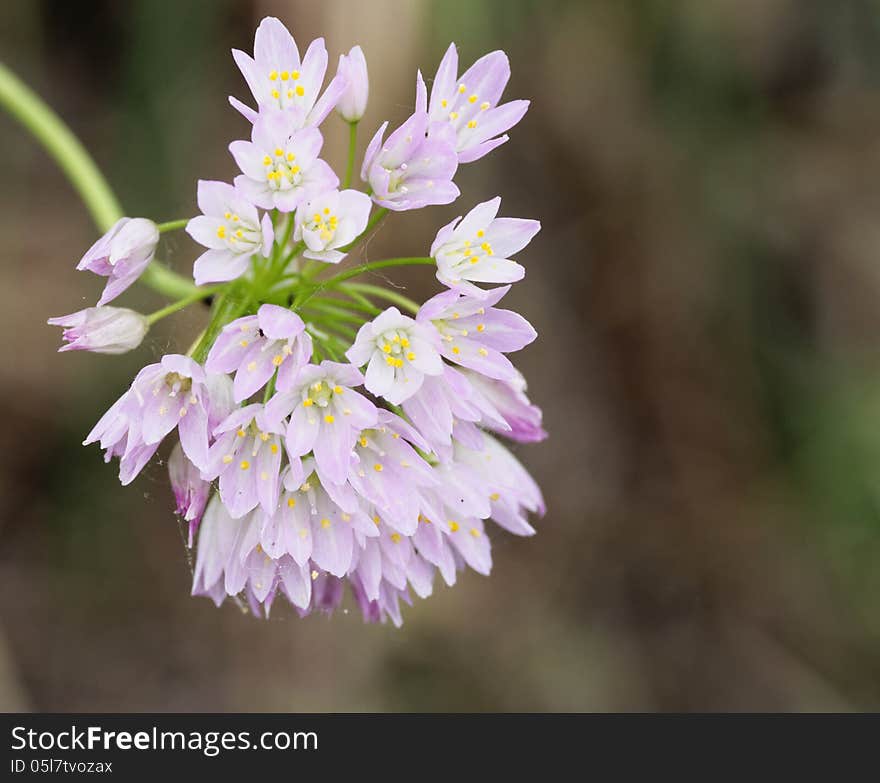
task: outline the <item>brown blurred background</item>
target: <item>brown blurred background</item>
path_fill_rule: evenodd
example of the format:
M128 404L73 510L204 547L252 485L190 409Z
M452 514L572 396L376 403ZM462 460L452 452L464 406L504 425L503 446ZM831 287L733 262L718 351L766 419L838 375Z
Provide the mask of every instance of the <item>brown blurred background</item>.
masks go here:
M120 358L54 353L60 335L44 319L93 304L102 284L73 266L97 234L86 212L52 161L7 116L0 117L3 331L8 342L0 371L5 445L0 466L0 708L43 710L824 710L871 709L880 705L880 370L875 346L880 314L880 3L872 0L348 0L70 2L5 0L0 56L59 111L98 159L129 213L167 220L194 214L196 177L228 179L236 172L225 146L248 127L226 103L226 94L248 95L228 52L234 46L250 51L256 22L267 13L281 16L301 45L322 34L334 60L356 42L364 46L371 72L371 99L360 148L384 118L399 123L412 109L415 68L431 77L449 40L458 42L463 66L494 47L507 49L514 67L507 97L531 97L532 108L507 145L458 174L464 196L456 205L392 217L366 252L371 258L422 253L441 224L498 192L506 215L540 217L545 229L521 257L529 272L506 300L536 324L542 338L517 357L552 437L541 445L516 449L546 492L549 510L534 540L494 535L495 569L489 580L470 573L406 611L404 628L363 625L357 611L301 621L283 607L267 623L189 596L190 570L162 464L154 464L128 489L81 439L141 366L170 348L185 349L205 316L197 311L163 321L140 351ZM163 241L163 254L186 274L198 249L181 233ZM346 128L332 116L324 127L329 161L342 162ZM430 273L397 276L418 299L438 289ZM152 311L161 301L149 291L132 289L120 302Z

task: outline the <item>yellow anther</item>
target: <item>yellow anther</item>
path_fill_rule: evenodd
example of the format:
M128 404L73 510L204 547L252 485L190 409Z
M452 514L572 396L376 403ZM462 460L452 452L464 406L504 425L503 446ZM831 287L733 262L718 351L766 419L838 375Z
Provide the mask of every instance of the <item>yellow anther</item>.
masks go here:
M477 126L477 121L475 120L470 120L467 124L467 128L472 129L476 128Z
M403 348L405 348L409 347L409 340L406 338L402 338L400 343Z
M224 464L228 464L232 462L233 460L233 456L231 455L225 455L222 460Z
M455 521L453 520L449 520L449 527L451 532L457 532L460 528L459 524Z
M237 435L242 438L246 437L246 432L245 430L240 428L237 432Z
M395 334L393 338L392 337L392 342L396 343L400 343L400 341L401 339L399 335Z
M367 438L363 436L359 439L359 442L362 447L366 447L368 444Z
M495 501L499 500L500 498L500 494L496 492L490 494L490 500Z
M290 167L289 172L292 175L298 174L301 169L301 167L297 165L293 165L295 166Z
M277 354L272 358L273 365L277 367L281 365L285 358L283 354Z
M293 90L288 89L286 93L286 97L290 100L293 96Z
M408 352L406 356L407 360L411 362L415 360L416 356L414 352Z
M351 516L347 513L343 513L340 515L343 522L348 522L351 520Z
M376 472L382 472L383 468L382 464L377 462L378 463L375 463L373 467Z
M284 151L279 147L277 147L274 152L275 156L277 157L281 157L284 153Z
M276 81L278 77L278 74L276 70L272 70L269 74L269 79L273 81Z
M268 479L268 474L265 470L260 473L260 478L263 482L264 481Z
M267 155L265 155L263 161L264 165L268 166L272 164L272 160L271 156Z
M268 433L264 432L260 432L259 436L262 442L267 442L269 438L270 437Z
M396 544L400 542L401 538L400 534L395 532L390 535L390 538L392 542Z
M487 242L483 242L480 246L483 250L487 252L491 250L491 245Z
M225 219L229 220L232 216L232 213L231 213L227 211L224 215Z
M403 366L403 360L401 359L395 359L394 364L395 368L399 368Z
M311 573L311 577L314 582L318 577L319 573L317 570L313 570Z
M279 449L278 445L276 443L272 443L270 446L270 450L272 454L277 454Z
M465 92L466 92L466 87L464 84L460 84L458 88L458 92L462 94Z
M476 326L477 331L482 333L485 329L485 324L481 323Z
M485 231L481 229L477 231L476 235L478 238L482 238L485 234Z
M320 524L323 529L327 529L331 527L331 523L330 519L326 518L324 518L320 520Z
M309 398L307 398L303 401L303 405L306 407L311 407L314 403L313 399Z
M477 313L481 315L485 314L485 309L484 307L480 307L477 311Z
M291 72L291 76L293 80L298 80L300 77L300 72L296 70L295 70Z
M452 348L452 352L457 355L460 354L460 348L457 346L453 346Z
M240 218L237 214L233 214L231 218L232 222L237 222L241 219Z
M472 104L476 102L478 100L478 96L475 94L473 94L468 98L468 102Z
M296 87L296 94L300 97L304 95L304 89L301 84Z
M343 387L339 386L340 385L335 385L333 388L333 392L338 395L343 393Z
M487 110L490 106L490 103L487 101L485 101L480 104L480 109L483 111Z
M380 525L380 518L378 515L374 515L372 519L375 525L378 526Z
M278 98L279 100L280 95L279 91L277 89L273 89L271 92L272 97L277 100Z
M479 263L480 259L479 257L471 257L469 260L472 265Z
M242 460L240 464L240 469L243 470L248 470L250 467L250 463L246 460Z
M242 229L237 229L235 232L235 236L239 238L243 237L243 233Z
M389 344L391 343L385 342L382 347L382 351L387 354L390 354L392 350L392 346Z
M290 508L294 508L296 505L296 500L294 497L290 497L287 501L287 506Z
M487 349L481 347L477 350L479 354L484 357L488 355L488 353Z
M334 423L335 419L335 418L332 414L328 414L326 415L325 415L324 419L326 423L330 424Z
M246 347L249 345L249 341L245 339L244 339L240 341L240 346L242 347Z
M476 528L471 528L469 532L475 538L479 538L481 534L480 530Z
M448 102L446 99L442 99L441 102L441 106L442 108L446 108L448 104Z
M291 162L295 160L295 154L291 152L287 152L286 159Z
M395 366L395 361L394 357L390 356L386 356L385 359L387 365L391 366Z
M289 72L284 70L281 74L281 79L286 82L289 78Z
M222 239L225 238L226 234L226 227L222 225L217 228L217 236Z
M256 361L252 361L247 364L247 369L249 372L253 372L256 368Z
M453 111L454 112L450 112L449 117L450 120L456 120L459 116L457 112Z
M452 315L452 318L455 319L459 319L460 317L460 313L456 312L455 311Z
M315 391L320 391L323 387L323 382L319 381L312 385L312 389Z

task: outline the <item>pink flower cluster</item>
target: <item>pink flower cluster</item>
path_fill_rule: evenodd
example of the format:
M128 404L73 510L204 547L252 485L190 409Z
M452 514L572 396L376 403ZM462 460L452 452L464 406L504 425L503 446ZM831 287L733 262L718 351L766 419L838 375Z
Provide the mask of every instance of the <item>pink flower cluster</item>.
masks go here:
M459 165L477 160L507 140L505 133L525 115L528 101L499 102L510 75L506 54L492 51L459 76L456 47L448 47L429 92L418 73L414 113L388 136L385 122L369 142L360 170L365 190L349 187L322 158L322 123L335 108L354 134L368 103L367 63L359 46L340 58L337 74L323 87L329 58L322 39L312 42L302 57L290 32L275 18L266 18L256 32L253 55L233 52L257 107L229 98L252 126L250 138L229 145L240 173L232 183L199 181L199 215L186 222L186 232L205 249L193 264L196 285L213 284L180 302L214 297L211 322L187 355L171 354L144 368L86 438L120 461L120 481L131 483L172 431L178 434L167 465L179 513L190 525L190 544L198 543L193 592L221 603L228 597L243 597L254 613L265 616L281 594L303 615L339 606L347 583L366 620L402 622L400 602L430 595L437 577L450 586L466 567L487 575L492 565L488 520L518 536L534 534L528 515L545 513L540 488L502 440L534 442L545 438L540 410L527 399L525 380L508 357L536 339L536 332L522 316L498 305L525 269L513 259L539 231L538 221L498 216L501 198L490 199L439 230L423 262L433 264L444 290L419 306L395 292L350 283L356 274L321 277L351 253L385 214L452 202L461 195L453 180ZM136 347L164 310L150 317L103 305L136 280L152 261L160 230L149 220L124 218L88 252L79 267L110 277L99 307L50 322L64 326L68 347L115 353Z

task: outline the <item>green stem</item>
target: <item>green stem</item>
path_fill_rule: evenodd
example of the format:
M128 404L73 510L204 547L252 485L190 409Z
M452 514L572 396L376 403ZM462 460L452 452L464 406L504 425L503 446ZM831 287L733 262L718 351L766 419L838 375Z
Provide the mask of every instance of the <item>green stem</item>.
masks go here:
M157 321L167 316L179 311L196 302L209 297L221 290L224 286L221 285L208 288L200 289L185 297L169 305L146 316L147 322L151 325Z
M309 307L315 306L318 307L325 305L329 305L332 309L339 309L349 311L353 310L368 313L372 315L378 314L379 310L366 300L360 301L328 297L320 297L316 296L309 299Z
M414 314L418 313L419 305L409 298L389 289L367 284L347 283L342 286L342 290L347 292L352 291L383 299L399 306Z
M100 231L105 232L124 214L115 195L93 160L80 142L55 112L34 92L4 65L0 62L0 104L36 138L64 172L84 203ZM139 280L165 295L178 297L195 290L195 285L165 267L158 267L154 261Z
M434 265L434 259L427 257L403 257L377 261L356 266L320 281L319 287L325 290L353 278L379 269L399 266L420 265Z
M160 233L164 233L179 230L185 228L190 219L182 219L180 220L170 221L157 224L157 228Z
M347 164L342 187L344 189L350 186L353 174L356 151L356 146L358 122L357 121L349 123L349 140Z

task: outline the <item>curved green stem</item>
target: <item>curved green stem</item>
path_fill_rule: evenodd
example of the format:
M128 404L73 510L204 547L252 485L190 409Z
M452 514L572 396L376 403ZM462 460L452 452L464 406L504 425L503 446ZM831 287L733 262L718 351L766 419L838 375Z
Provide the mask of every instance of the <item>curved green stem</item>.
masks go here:
M55 112L34 92L4 65L0 62L0 104L32 134L61 168L83 201L99 230L104 233L124 214L114 193L95 163L81 143ZM168 296L180 297L197 289L191 281L153 262L140 278L141 282Z
M392 290L373 285L359 283L348 283L342 285L342 289L347 292L352 291L383 299L397 305L414 314L418 313L419 305L411 299Z
M64 171L71 183L79 194L100 230L105 232L123 215L122 210L115 196L94 162L80 142L52 109L47 106L35 93L4 65L0 62L0 104L26 128L44 147Z
M349 123L349 140L347 164L342 187L344 189L350 186L353 174L356 151L356 146L358 121Z
M150 325L167 316L179 311L196 302L209 297L221 290L225 286L219 285L208 288L199 289L187 296L169 305L146 316L147 320Z
M325 290L355 277L380 269L399 266L422 265L434 265L434 259L427 257L400 257L402 258L385 259L356 266L320 281L319 287Z
M179 220L171 221L157 224L157 228L161 234L162 233L173 231L185 228L190 219L183 219Z

